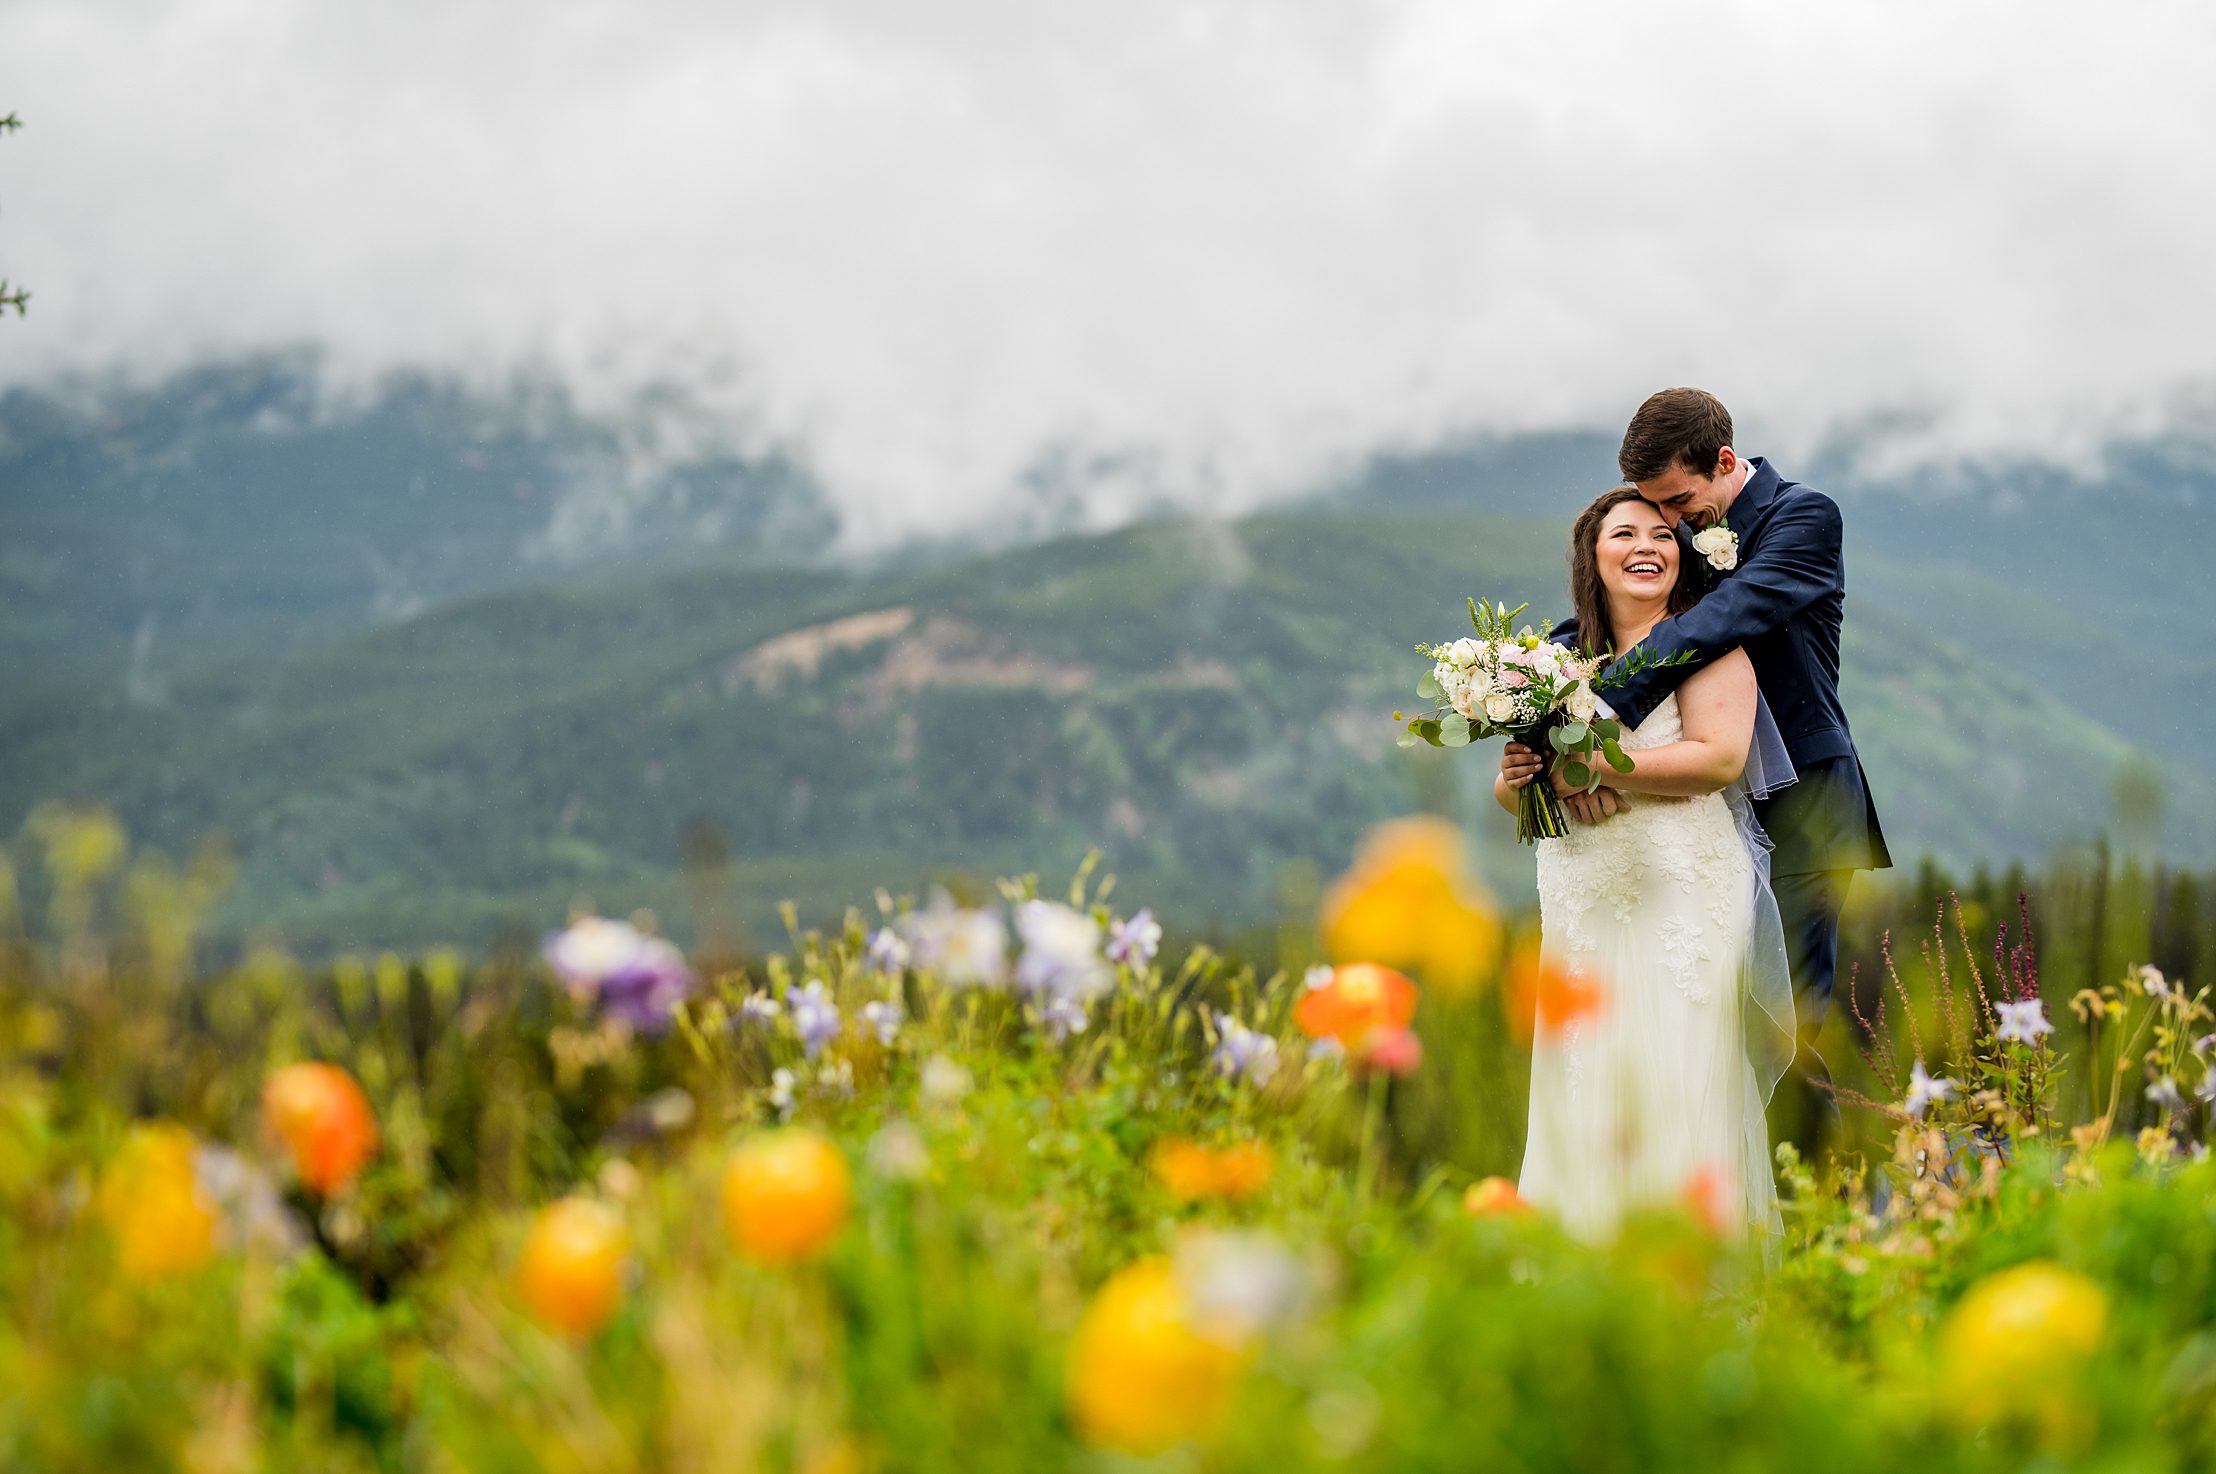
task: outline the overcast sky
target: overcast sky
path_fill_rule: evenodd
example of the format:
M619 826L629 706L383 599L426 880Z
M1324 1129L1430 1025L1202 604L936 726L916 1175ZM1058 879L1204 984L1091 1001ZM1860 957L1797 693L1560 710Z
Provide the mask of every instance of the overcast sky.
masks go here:
M1486 429L1619 424L1647 390L1688 381L1724 394L1756 449L1801 445L1828 428L1907 415L1943 445L2071 447L2112 428L2208 418L2216 393L2216 7L2199 0L1839 4L970 0L621 0L0 0L0 105L27 125L0 143L0 274L36 293L29 319L0 324L0 383L113 365L148 374L197 352L318 341L356 371L415 361L492 373L520 360L558 365L607 391L675 367L765 434L799 445L864 528L993 515L1031 478L1060 479L1104 522L1161 496L1234 508L1316 482L1378 447L1415 447Z

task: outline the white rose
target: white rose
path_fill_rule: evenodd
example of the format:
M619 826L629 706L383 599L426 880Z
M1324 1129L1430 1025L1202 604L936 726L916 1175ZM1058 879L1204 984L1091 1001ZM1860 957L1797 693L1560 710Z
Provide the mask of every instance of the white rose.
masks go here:
M1485 646L1472 637L1464 637L1457 640L1448 648L1445 659L1455 665L1466 668L1476 664L1484 654Z
M1515 704L1513 699L1506 691L1496 691L1484 698L1482 706L1487 718L1496 723L1507 722L1515 714Z
M1717 524L1695 534L1692 540L1695 550L1703 555L1711 566L1721 571L1728 571L1736 567L1738 559L1738 538L1727 525Z
M1581 682L1571 689L1565 701L1566 710L1577 721L1588 722L1594 717L1597 707L1597 698L1589 685Z

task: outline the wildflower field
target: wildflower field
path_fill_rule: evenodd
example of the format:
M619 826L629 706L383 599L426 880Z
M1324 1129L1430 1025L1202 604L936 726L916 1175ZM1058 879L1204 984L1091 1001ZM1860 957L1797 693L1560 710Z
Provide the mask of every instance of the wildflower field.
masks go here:
M46 811L0 874L0 1459L6 1470L1027 1470L1058 1468L1551 1470L2201 1468L2216 1460L2216 1167L2205 1162L2211 1011L2175 965L2106 964L2120 907L2090 950L2032 894L2012 919L1976 896L1923 911L1917 940L1888 946L1826 1035L1848 1109L1839 1151L1816 1163L1781 1149L1782 1243L1721 1232L1698 1179L1598 1249L1571 1241L1514 1194L1529 1038L1608 1001L1545 974L1524 932L1461 873L1453 830L1421 819L1380 832L1306 925L1251 950L1166 942L1145 906L1089 867L1049 885L1023 877L960 896L866 897L839 923L750 956L683 955L647 918L570 917L537 952L348 959L308 970L266 947L215 970L195 965L194 920L221 887L220 866L136 858L102 815ZM2102 976L2059 983L2026 930L2048 945Z

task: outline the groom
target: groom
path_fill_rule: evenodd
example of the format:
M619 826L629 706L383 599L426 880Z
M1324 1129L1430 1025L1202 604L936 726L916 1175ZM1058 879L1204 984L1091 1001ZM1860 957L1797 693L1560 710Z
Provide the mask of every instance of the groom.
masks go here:
M1638 725L1694 670L1737 647L1745 648L1798 775L1797 780L1755 808L1773 844L1772 871L1799 1014L1802 1072L1818 1098L1810 1103L1823 1120L1835 1118L1824 1064L1812 1047L1834 985L1839 919L1854 872L1892 865L1837 690L1844 591L1841 515L1833 500L1811 487L1785 480L1763 458L1743 459L1734 451L1732 416L1716 398L1698 389L1672 388L1653 394L1632 417L1619 450L1619 470L1657 507L1678 535L1682 576L1708 580L1700 603L1657 626L1641 644L1661 657L1690 652L1686 663L1650 668L1609 691L1606 700L1628 727ZM1565 800L1574 816L1591 823L1617 810L1618 796L1604 788ZM1736 548L1716 553L1722 569L1693 547L1694 533L1724 527L1736 537Z

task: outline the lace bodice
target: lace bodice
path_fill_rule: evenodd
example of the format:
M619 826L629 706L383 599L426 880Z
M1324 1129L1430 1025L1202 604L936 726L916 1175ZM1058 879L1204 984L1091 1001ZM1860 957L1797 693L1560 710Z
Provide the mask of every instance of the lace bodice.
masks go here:
M1594 824L1573 823L1567 836L1538 843L1537 878L1545 927L1570 961L1595 950L1597 925L1644 923L1672 981L1692 1001L1702 1001L1713 992L1708 974L1720 957L1711 935L1731 931L1747 909L1751 870L1728 807L1720 794L1680 797L1635 793L1623 796L1624 811ZM1674 692L1621 741L1626 751L1650 750L1682 740L1683 726Z

